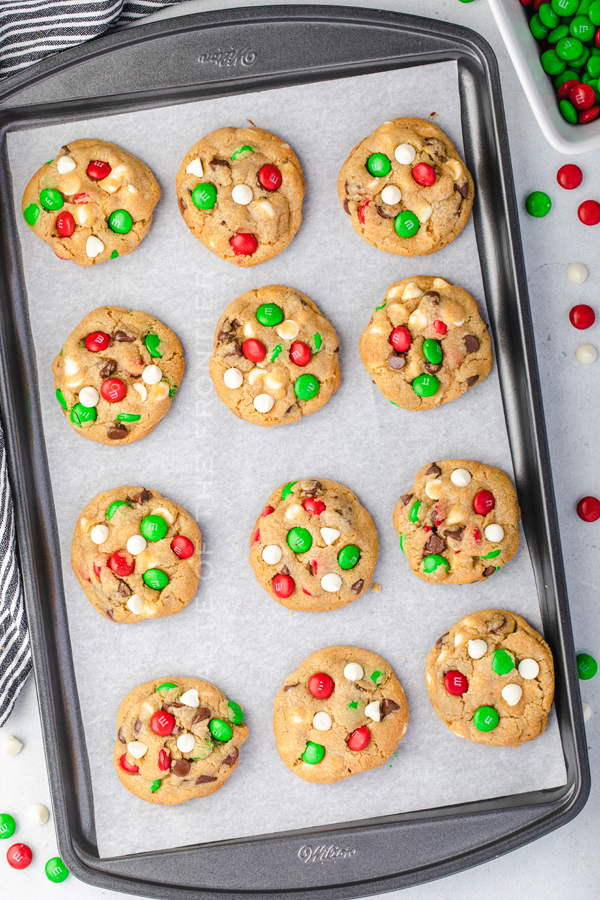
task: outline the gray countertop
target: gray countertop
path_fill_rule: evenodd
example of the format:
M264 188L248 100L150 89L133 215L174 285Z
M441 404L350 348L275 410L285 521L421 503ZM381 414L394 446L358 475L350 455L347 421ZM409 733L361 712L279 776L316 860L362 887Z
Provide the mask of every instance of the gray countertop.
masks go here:
M599 597L597 579L600 522L586 525L575 514L576 501L585 494L600 495L600 432L599 399L600 360L586 367L578 363L573 352L580 343L589 342L600 348L600 303L596 300L600 282L599 229L583 227L576 216L577 204L588 198L600 199L600 151L566 159L549 146L537 125L485 0L463 3L458 0L402 0L374 3L348 1L343 5L382 8L439 18L468 26L485 36L497 54L501 75L517 197L522 207L527 194L534 189L546 191L554 202L548 218L537 220L522 212L521 225L560 526L576 650L600 657L600 619L596 609ZM581 683L582 699L590 705L593 714L586 725L593 783L589 801L580 815L566 826L511 854L444 880L381 896L406 900L442 900L460 895L461 900L475 900L501 892L504 897L528 896L528 900L554 900L575 892L590 898L598 895L600 880L600 852L598 842L600 794L593 778L600 768L600 678ZM7 725L0 732L0 748L6 736L14 734L25 744L21 753L13 758L0 757L0 810L18 814L20 828L12 841L3 841L2 854L16 839L32 846L35 861L24 871L13 870L2 862L3 895L7 898L70 898L93 900L102 896L127 897L85 885L70 877L59 887L49 882L42 871L46 860L57 853L52 817L46 826L30 825L26 811L35 803L50 804L34 682L30 678ZM587 332L577 332L569 323L568 312L572 305L584 302L594 306L599 319ZM584 172L583 186L572 192L563 191L556 183L556 170L567 161L579 164ZM192 1L166 11L167 16L254 3ZM566 278L566 266L574 261L585 264L590 274L584 285L572 285Z

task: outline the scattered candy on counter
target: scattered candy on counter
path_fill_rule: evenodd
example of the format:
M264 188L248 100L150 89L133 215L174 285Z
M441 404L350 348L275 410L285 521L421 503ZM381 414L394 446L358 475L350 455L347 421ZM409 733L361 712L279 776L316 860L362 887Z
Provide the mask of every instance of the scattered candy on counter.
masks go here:
M590 721L589 720L592 714L592 710L591 708L587 703L583 702L582 707L584 722Z
M572 190L576 188L581 184L583 177L582 171L577 165L571 164L565 164L557 171L557 181L560 186L567 190Z
M578 675L580 680L588 680L594 677L598 670L598 663L592 656L586 653L576 655Z
M12 736L8 736L5 740L3 744L3 754L8 757L13 757L19 754L22 748L23 744L16 737Z
M573 263L568 266L566 272L568 280L576 284L584 283L588 276L588 272L585 266L580 263Z
M49 820L49 812L47 808L41 804L34 804L28 811L28 816L31 823L38 825L43 825Z
M578 208L578 217L582 223L588 226L592 226L600 223L600 203L594 200L587 200L580 204Z
M32 858L32 851L28 846L22 843L15 843L7 850L7 861L12 868L19 869L25 869L31 864Z
M49 880L55 883L60 883L66 880L69 875L69 871L59 857L53 857L45 864L45 873Z
M586 496L579 501L576 508L578 516L585 522L592 522L597 521L600 517L600 500L592 496Z
M4 813L0 815L0 839L8 839L14 835L16 828L16 823L14 818L10 814Z
M539 191L534 191L527 196L526 201L526 210L531 216L539 218L544 217L550 212L552 204L550 197L545 192Z
M598 354L596 349L592 344L586 343L581 345L576 349L575 354L578 361L584 365L588 365L592 363L596 360Z
M579 304L572 308L569 313L569 317L572 325L579 330L584 330L592 326L595 321L595 314L592 308L585 304Z

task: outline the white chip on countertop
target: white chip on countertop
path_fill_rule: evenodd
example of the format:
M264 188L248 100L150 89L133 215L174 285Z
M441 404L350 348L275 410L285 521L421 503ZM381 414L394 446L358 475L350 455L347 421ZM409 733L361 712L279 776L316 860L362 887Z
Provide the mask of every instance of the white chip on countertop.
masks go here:
M587 703L583 702L582 707L584 722L590 721L589 720L592 714L592 710L591 708Z
M198 708L200 704L199 696L197 689L190 689L182 694L180 698L179 697L180 702L187 706L194 708Z
M596 349L593 345L586 343L578 347L575 352L576 357L579 362L586 365L593 363L596 359L598 354Z
M5 740L3 744L3 754L8 757L13 757L19 754L23 746L22 742L13 736L8 736Z
M346 665L344 669L344 677L348 680L352 682L362 680L364 675L364 669L357 662L353 662Z
M475 640L469 640L468 645L468 652L470 657L474 659L479 659L483 657L487 652L487 645L484 639L477 639Z
M35 804L28 809L28 817L31 823L38 825L43 825L49 820L49 812L47 808L41 804Z
M568 266L566 272L568 280L576 284L584 283L588 276L588 272L585 266L580 263L573 263Z

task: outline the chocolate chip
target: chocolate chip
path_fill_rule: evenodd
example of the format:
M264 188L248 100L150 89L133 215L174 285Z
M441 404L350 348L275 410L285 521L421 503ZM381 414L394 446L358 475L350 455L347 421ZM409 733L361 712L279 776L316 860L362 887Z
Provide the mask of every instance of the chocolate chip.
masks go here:
M112 440L122 440L128 436L128 430L122 425L116 425L108 428L107 433L107 437Z
M220 342L227 341L231 340L231 336L229 332L228 332L223 329L221 329L218 334L216 339Z
M289 576L290 574L290 572L287 566L284 566L281 570L281 574Z
M298 404L297 403L293 403L295 404L290 405L285 412L285 414L286 416L290 414L293 410L297 409Z
M230 163L226 160L219 158L215 157L209 164L213 171L219 166L224 166L230 169Z
M432 474L437 476L441 475L441 471L440 467L436 464L434 462L425 473L425 475L429 475Z
M394 370L400 370L404 367L406 363L406 359L405 354L392 351L388 357L387 362L390 368Z
M449 634L449 631L448 631L438 638L435 644L436 648L441 649L443 643L443 639Z
M407 493L400 498L402 502L403 506L406 506L409 502L413 496L413 493Z
M240 357L244 355L241 347L237 341L233 341L230 345L230 352L223 355L227 357L234 356Z
M114 620L114 612L112 609L108 609L106 612L108 617L112 620Z
M362 590L364 586L364 579L360 579L351 586L351 591L358 595Z
M175 775L179 777L184 777L189 774L190 770L190 762L186 759L180 759L175 762L172 766L172 770Z
M238 328L242 325L241 324L237 319L232 320L232 323L231 323L233 327Z
M316 570L313 566L313 562L311 561L309 561L309 566L310 574L314 576L315 574L316 576Z
M133 729L136 734L141 730L142 726L142 724L141 720L137 719L136 719L133 725Z
M383 208L375 204L375 208L379 216L386 219L391 219L395 218L395 214L389 214L383 210Z
M443 535L448 538L451 538L457 541L461 541L463 537L464 527L461 526L454 530L446 529L448 530L443 531Z
M174 701L165 704L165 709L176 708L181 708L185 705L179 702Z
M222 765L233 766L237 760L239 756L239 749L236 747L234 747L223 761Z
M184 198L179 197L178 200L179 206L182 213L187 209L187 205L183 199Z
M464 340L466 347L468 353L476 352L480 347L480 343L477 337L473 335L469 334L464 337Z
M68 154L70 153L70 149L68 145L63 145L62 149L64 150L66 154Z
M446 151L446 147L443 142L436 138L430 138L425 141L425 145L431 149L431 151L436 157L445 159L447 155ZM434 112L429 115L434 118L437 117L437 113Z
M302 488L301 493L304 496L315 496L322 491L322 483L316 480L311 480L307 482L307 486Z
M483 573L482 573L484 577L488 577L491 575L495 572L495 567L493 566L489 566L484 569Z
M117 364L115 360L109 359L105 363L99 373L101 378L103 379L110 378L117 369Z
M180 736L182 734L181 730L178 725L173 726L172 734L175 738L176 737Z
M127 743L126 739L124 736L122 726L121 726L118 731L118 737L119 741L123 744Z
M297 686L298 686L299 683L295 683L293 684L285 685L284 688L284 692L286 692L291 689Z
M128 585L124 582L120 582L117 592L120 596L126 598L130 596L132 592Z
M344 200L343 205L344 210L348 215L352 215L349 208L348 199L347 196Z
M428 362L424 362L423 367L428 373L434 375L438 373L442 367L442 364L432 364Z
M195 783L197 785L201 784L214 782L217 780L216 776L203 775L196 778Z
M388 715L400 709L400 706L392 700L388 698L384 698L382 702L381 714L381 718L384 719Z
M421 297L427 298L436 305L438 305L441 299L440 294L436 291L426 291Z
M491 628L490 627L490 631L494 633L498 633L504 626L507 622L506 618L503 615L501 623L496 626L497 627Z
M113 335L114 339L118 342L133 342L136 340L135 336L132 336L121 330L117 330Z
M479 379L479 374L468 377L466 380L467 385L471 386L475 384Z
M367 691L367 688L364 687L359 684L360 683L355 682L354 685L354 687L358 690L363 692Z
M205 719L210 718L211 714L208 708L199 708L191 724L197 724Z
M454 184L454 190L459 192L464 199L468 199L469 187L467 182L461 184Z
M442 537L436 534L432 534L429 538L424 547L423 554L426 556L441 553L445 548L445 543Z
M138 493L131 500L137 504L143 504L149 501L154 496L151 492L144 488Z

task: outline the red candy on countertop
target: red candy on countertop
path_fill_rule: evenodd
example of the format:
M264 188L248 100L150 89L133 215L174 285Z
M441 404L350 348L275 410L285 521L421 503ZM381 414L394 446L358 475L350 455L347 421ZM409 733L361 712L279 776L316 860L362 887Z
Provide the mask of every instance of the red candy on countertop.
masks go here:
M251 255L257 250L258 242L254 235L246 233L236 233L230 240L230 244L233 250L236 255Z
M320 672L312 675L308 683L308 690L316 699L327 699L332 693L334 689L334 684L333 680L328 674Z
M151 729L156 734L164 737L171 734L176 723L174 716L164 710L159 710L152 715L150 722Z
M171 543L171 550L181 559L187 559L193 556L194 552L194 545L190 539L182 535L175 536Z
M576 508L578 516L585 522L592 522L597 521L600 517L600 500L592 496L586 496L579 501Z
M252 338L248 338L242 344L242 354L248 359L253 362L260 362L266 357L266 350L263 344L259 340Z
M557 171L557 181L561 187L567 190L572 190L576 188L581 184L583 177L582 171L577 165L571 164L565 164Z
M593 309L589 306L585 304L575 305L570 311L569 316L572 325L579 330L584 330L592 326L595 321L595 314Z
M595 102L595 92L591 85L584 83L579 83L573 86L569 94L569 99L570 101L576 109L581 111L586 110L593 106Z
M75 222L71 213L67 211L63 211L57 216L56 223L57 231L61 237L69 237L73 234L75 226Z
M293 362L298 366L306 366L310 361L312 357L312 353L307 344L301 341L296 341L291 345L290 352L290 356Z
M272 583L272 588L277 597L285 598L289 597L293 592L295 585L295 583L291 577L280 573L273 578Z
M135 567L135 563L132 555L126 551L122 550L120 551L115 551L110 557L108 561L108 565L117 576L122 577L126 577L132 574Z
M323 501L308 497L303 502L303 508L311 515L319 515L326 510L326 506Z
M397 326L391 332L389 340L395 350L400 353L408 350L411 343L411 337L409 331L403 326Z
M600 221L600 203L594 200L586 200L578 207L578 217L583 224L590 226L598 224Z
M139 767L128 762L128 761L124 753L119 760L121 768L130 774L137 774L139 771Z
M275 191L281 186L282 180L282 176L280 171L276 166L269 164L265 164L260 170L258 174L259 181L263 188L269 191Z
M434 184L436 180L436 174L434 169L427 163L421 162L414 166L412 170L412 174L415 181L422 186L430 186Z
M110 338L108 334L101 332L95 332L88 335L85 339L84 343L88 351L96 353L107 348L110 342Z
M448 693L457 696L464 694L468 690L469 684L467 678L461 673L455 670L446 673L444 680L445 687Z
M473 506L476 513L483 516L487 515L495 506L495 500L493 494L487 490L480 490L475 496L473 503Z
M349 749L355 752L361 751L367 747L371 739L371 734L367 726L363 726L354 730L350 736L347 742Z
M90 162L87 169L87 173L90 178L94 180L101 180L107 177L112 170L110 165L103 161L96 160Z
M445 336L447 332L447 327L445 323L441 320L435 320L433 324L436 331L439 335Z
M32 861L32 851L28 846L22 843L15 843L7 850L7 860L10 866L15 869L24 869L28 867Z
M104 380L100 388L100 393L104 400L113 403L121 401L125 397L127 390L125 383L119 379L113 378Z

